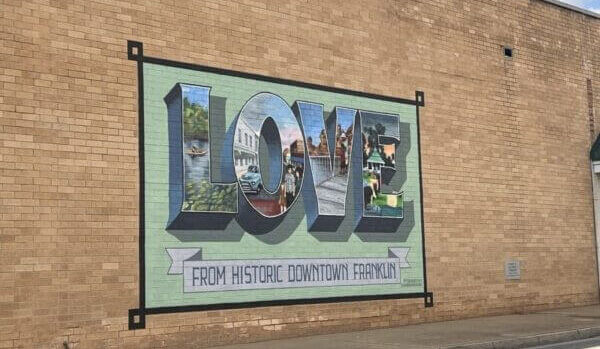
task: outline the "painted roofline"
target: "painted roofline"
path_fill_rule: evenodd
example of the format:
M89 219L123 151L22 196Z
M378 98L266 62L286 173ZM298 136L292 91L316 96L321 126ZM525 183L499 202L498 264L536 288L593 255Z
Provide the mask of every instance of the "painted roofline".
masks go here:
M591 11L572 5L556 0L540 0L544 2L545 2L567 9L584 14L585 15L593 17L597 19L600 19L600 14Z

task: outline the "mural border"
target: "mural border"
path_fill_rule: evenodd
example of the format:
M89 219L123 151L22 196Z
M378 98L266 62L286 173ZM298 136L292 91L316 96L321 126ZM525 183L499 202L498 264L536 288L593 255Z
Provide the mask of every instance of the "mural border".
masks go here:
M420 132L419 107L425 107L425 97L423 91L415 91L415 99L406 99L328 86L237 71L146 56L143 53L143 42L127 40L127 54L128 60L137 61L138 99L138 150L139 174L139 308L129 309L128 316L128 330L144 329L146 324L146 315L200 311L249 308L288 305L329 303L394 299L424 298L424 307L433 307L433 293L428 291L426 267L423 192ZM143 67L145 63L174 67L251 79L355 96L407 104L416 106L416 115L420 194L422 247L423 267L423 292L411 293L376 295L367 295L297 299L292 299L230 303L147 308L145 302L146 285L145 270L145 195L144 128L144 80Z

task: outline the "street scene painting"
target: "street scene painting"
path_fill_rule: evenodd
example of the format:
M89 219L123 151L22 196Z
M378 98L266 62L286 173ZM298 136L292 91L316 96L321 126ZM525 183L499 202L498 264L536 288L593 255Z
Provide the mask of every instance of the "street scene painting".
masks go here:
M287 103L280 97L271 93L259 93L251 98L243 107L237 119L234 137L233 154L236 175L242 191L250 204L262 215L268 217L274 217L283 214L292 206L300 192L304 171L304 138L295 116ZM260 161L260 142L261 136L266 139L265 143L267 159ZM269 168L261 168L261 163Z
M384 185L389 183L395 174L395 160L396 145L400 142L398 115L360 111L362 134L362 167L362 177L364 197L364 216L403 218L403 196L402 192L392 190L385 191Z
M333 127L326 128L323 116L323 109L321 104L298 102L299 113L301 117L306 140L306 144L316 195L319 215L328 215L341 216L345 215L345 206L349 172L350 158L352 147L356 109L336 107L330 118L330 123Z

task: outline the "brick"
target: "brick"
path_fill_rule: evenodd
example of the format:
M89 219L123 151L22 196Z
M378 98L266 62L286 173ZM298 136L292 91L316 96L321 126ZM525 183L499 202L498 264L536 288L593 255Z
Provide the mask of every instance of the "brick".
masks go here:
M600 111L600 20L540 1L397 1L345 2L333 1L311 2L285 1L196 2L192 4L106 1L82 4L6 2L3 6L4 23L0 49L0 251L1 281L0 348L59 346L65 338L81 347L154 347L193 348L304 335L392 326L598 303L594 223L588 154ZM435 295L436 307L424 309L421 300L393 300L155 315L147 316L147 330L126 331L126 315L138 302L137 73L135 63L127 60L125 45L128 38L144 42L146 55L411 99L415 90L425 90L427 107L420 109L428 287ZM510 257L523 261L522 282L505 283L502 264ZM514 47L513 59L503 58L502 45Z

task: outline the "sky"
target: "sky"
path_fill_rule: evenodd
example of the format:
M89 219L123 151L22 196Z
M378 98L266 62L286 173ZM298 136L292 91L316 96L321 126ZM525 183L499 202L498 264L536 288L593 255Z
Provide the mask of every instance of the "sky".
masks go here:
M579 7L595 12L600 14L600 0L560 0L560 1Z
M399 130L398 117L397 115L376 113L370 112L362 111L360 112L361 116L362 127L363 131L369 127L375 128L375 125L378 123L382 124L385 128L385 136L399 138Z
M306 139L311 138L313 145L318 145L320 142L320 134L324 128L323 109L322 105L313 103L297 102L300 109Z
M249 126L259 135L263 122L267 116L272 118L277 126L281 140L282 149L289 148L290 144L297 140L302 140L303 138L299 125L292 111L286 102L280 97L270 93L262 92L249 99L242 109L239 117L244 117Z
M306 102L297 102L300 109L306 139L311 138L312 142L315 146L320 144L320 135L325 126L325 123L323 117L323 108L321 104ZM355 109L350 109L337 106L336 125L340 125L343 130L345 131L353 124L356 111ZM330 126L334 128L338 126Z
M186 96L191 104L198 104L204 108L208 109L209 103L209 95L210 89L207 87L191 85L181 84L185 98Z

